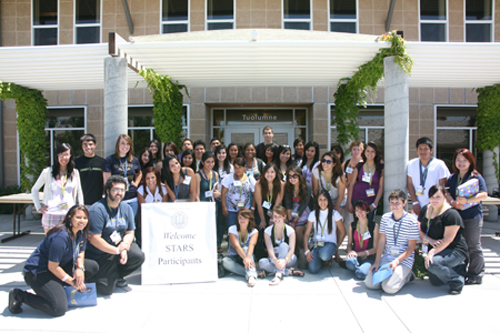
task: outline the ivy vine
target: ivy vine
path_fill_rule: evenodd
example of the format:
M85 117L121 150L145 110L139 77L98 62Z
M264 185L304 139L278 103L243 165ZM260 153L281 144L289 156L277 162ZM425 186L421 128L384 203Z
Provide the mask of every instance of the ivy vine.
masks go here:
M188 95L186 86L172 82L169 76L156 73L153 69L139 70L139 73L146 81L154 103L153 112L154 110L154 124L156 133L162 142L173 141L179 148L181 143L182 128L183 96L180 90L184 89Z
M17 119L17 128L19 137L19 141L21 172L21 190L24 191L30 189L34 181L42 171L46 164L46 158L45 153L47 149L45 137L45 128L47 116L47 101L39 90L31 89L7 82L0 82L0 99L3 101L7 99L14 99L16 103Z
M477 126L478 128L476 146L478 150L489 150L493 152L493 163L495 167L495 171L497 180L500 180L498 157L494 149L500 145L500 129L498 124L500 124L500 84L496 84L494 85L475 89L478 93Z
M383 34L380 40L391 42L391 48L381 48L372 60L358 67L357 72L350 78L342 78L337 86L337 90L334 95L335 101L335 117L332 122L336 125L338 135L337 142L343 145L349 143L350 141L359 139L359 128L357 123L357 119L359 114L359 104L366 108L366 100L368 96L373 97L377 90L377 83L382 79L384 72L384 58L390 56L395 56L394 61L409 75L413 65L413 61L406 51L404 39L393 31L391 33Z

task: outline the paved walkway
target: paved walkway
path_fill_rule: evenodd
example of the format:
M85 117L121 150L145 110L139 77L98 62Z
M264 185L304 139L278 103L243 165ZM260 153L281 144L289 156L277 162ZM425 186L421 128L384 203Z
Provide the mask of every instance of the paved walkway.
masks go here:
M25 305L21 314L11 315L7 307L9 290L13 287L27 288L20 273L27 258L43 238L43 232L39 221L22 221L22 230L31 230L31 234L0 245L0 299L4 306L0 321L0 332L154 332L158 331L181 332L275 332L279 331L298 332L332 331L339 332L482 332L500 332L497 319L500 294L500 237L495 237L495 232L500 231L500 223L485 223L482 237L486 261L487 273L481 286L465 286L461 296L449 296L447 287L434 287L426 280L418 280L406 286L396 295L391 296L379 291L366 290L362 282L355 281L349 272L340 268L335 264L332 269L316 275L307 274L304 278L285 278L279 286L271 288L268 284L271 278L260 280L255 288L249 289L242 277L228 276L214 283L150 286L140 286L140 271L128 278L130 285L127 289L119 289L111 296L98 298L98 306L94 307L70 309L62 318L52 318ZM12 215L0 215L0 239L12 232Z

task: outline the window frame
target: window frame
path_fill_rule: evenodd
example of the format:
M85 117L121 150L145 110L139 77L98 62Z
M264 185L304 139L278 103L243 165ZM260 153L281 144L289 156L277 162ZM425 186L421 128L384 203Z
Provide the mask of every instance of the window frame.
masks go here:
M73 28L74 26L73 33L73 43L76 44L92 44L90 43L77 43L77 32L78 28L83 27L99 27L99 41L96 43L102 43L102 24L103 6L103 2L106 0L99 0L100 4L100 12L99 23L95 23L79 24L76 23L76 4L77 0L73 1Z
M444 20L422 20L421 17L421 0L419 0L418 3L418 17L419 21L418 25L419 35L419 41L422 42L436 43L449 42L449 0L444 0L446 5L446 19ZM436 24L441 24L445 26L445 40L443 41L422 41L422 23L427 24L427 23Z
M467 42L467 25L470 24L484 25L489 24L490 26L490 37L491 35L490 41L485 43L491 43L495 42L495 34L494 36L495 30L495 0L491 0L492 14L491 12L492 19L490 20L467 20L466 4L466 0L464 0L463 3L463 18L464 22L463 27L464 42L469 43L484 43L482 42Z
M328 31L331 32L338 32L336 31L332 31L331 28L331 24L334 23L343 23L341 22L350 23L355 23L356 31L353 33L358 34L359 34L359 0L355 0L356 6L356 19L332 19L331 16L330 0L328 0L327 4L328 18Z
M469 130L469 147L466 148L473 152L473 146L474 131L477 131L477 126L472 127L468 126L462 126L464 127L457 126L449 127L437 126L437 114L438 108L444 108L442 107L451 108L466 108L470 109L475 108L477 109L478 106L473 104L469 105L451 104L435 104L434 107L434 139L435 137L434 157L436 157L438 144L437 139L437 130Z
M313 29L313 2L314 1L310 0L310 18L308 19L285 19L284 16L284 2L288 0L282 0L281 3L281 9L282 15L281 13L282 22L281 29L294 30L296 29L289 29L285 28L285 23L290 22L305 23L305 22L309 23L309 29L303 31L312 31ZM329 11L328 14L329 16Z
M31 46L45 46L60 45L60 35L59 31L60 19L60 0L56 0L57 2L57 24L53 25L44 25L38 26L34 25L34 13L33 9L35 0L31 0L30 2L31 22L30 21L31 27ZM35 42L35 30L47 29L51 29L52 28L56 28L57 38L57 42L56 44L46 45L36 45Z
M233 2L233 17L232 19L212 20L214 19L210 20L208 18L208 2L211 1L217 1L215 0L206 0L204 1L205 5L205 31L213 31L213 29L208 30L209 24L210 23L232 23L232 30L236 29L236 18L235 20L236 14L236 0L232 0ZM218 30L227 30L225 29L215 29ZM241 1L245 1L247 0L243 0ZM231 29L226 29L229 30Z
M190 13L191 3L190 5L191 0L184 0L187 1L187 11L188 17L187 15L187 20L164 21L163 22L162 17L164 1L170 1L168 0L161 0L160 3L160 34L168 34L163 32L163 28L165 25L186 24L187 28L186 32L190 32Z

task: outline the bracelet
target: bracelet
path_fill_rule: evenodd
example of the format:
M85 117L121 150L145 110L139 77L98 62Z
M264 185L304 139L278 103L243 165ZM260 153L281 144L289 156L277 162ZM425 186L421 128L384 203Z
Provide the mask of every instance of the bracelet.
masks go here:
M255 207L250 207L251 210L255 210Z
M287 257L285 257L286 262L289 263L290 261L291 260Z
M310 250L308 249L305 253L306 256L309 252L310 254Z
M366 255L367 256L371 255L370 254L368 250L365 251Z
M456 200L452 200L450 203L451 206L453 206L453 204L455 201Z
M393 260L399 265L400 261L397 259Z
M413 201L413 205L420 205L419 201L417 200L415 201Z
M118 247L116 247L116 255L120 255L121 252L120 251Z
M374 203L372 203L371 206L375 208L377 208L377 205Z
M67 274L60 280L64 282L69 278L69 275Z
M85 268L82 266L77 266L76 269L77 271L79 269L83 271L84 272L85 272Z

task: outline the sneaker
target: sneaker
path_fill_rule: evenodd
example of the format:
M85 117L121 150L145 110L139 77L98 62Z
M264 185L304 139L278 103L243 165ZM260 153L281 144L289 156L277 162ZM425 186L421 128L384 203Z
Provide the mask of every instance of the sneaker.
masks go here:
M9 310L12 314L18 314L22 312L22 307L21 309L22 302L18 299L20 299L20 295L22 292L22 290L15 288L14 288L9 291L9 302L8 306Z
M475 285L482 284L482 278L480 277L476 278L469 278L465 281L465 285Z
M128 285L128 281L126 279L122 278L118 279L118 280L116 284L116 287L123 288L127 287Z
M450 289L449 292L450 295L457 295L461 294L462 289Z

